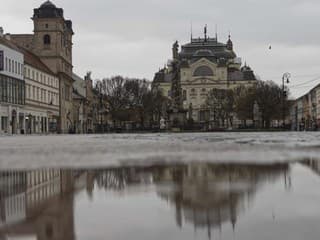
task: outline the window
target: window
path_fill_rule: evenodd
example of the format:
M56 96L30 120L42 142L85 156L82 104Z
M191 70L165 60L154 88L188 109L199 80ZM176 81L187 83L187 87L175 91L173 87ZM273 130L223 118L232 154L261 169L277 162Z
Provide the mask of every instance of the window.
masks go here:
M45 34L43 39L44 45L50 45L51 44L51 40L50 35L46 34L46 36Z
M14 78L4 76L0 76L0 101L16 104L24 104L24 100L25 96L24 97L25 89L25 82Z
M7 131L8 123L8 117L1 117L1 130L3 131Z
M184 101L187 100L187 91L185 90L183 90L183 99Z
M49 25L47 24L45 24L45 28L49 28Z
M65 87L65 98L66 100L70 100L70 88L67 84Z
M194 72L193 76L197 77L204 76L212 76L214 75L212 69L210 67L206 66L201 66L197 68Z

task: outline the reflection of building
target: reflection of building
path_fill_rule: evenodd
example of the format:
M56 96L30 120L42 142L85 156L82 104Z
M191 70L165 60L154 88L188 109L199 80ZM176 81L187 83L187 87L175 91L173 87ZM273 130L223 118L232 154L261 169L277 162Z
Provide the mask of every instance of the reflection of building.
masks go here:
M320 161L317 159L307 159L309 160L305 160L304 159L303 164L311 168L316 174L320 175Z
M213 89L233 89L241 85L251 86L256 83L256 78L250 67L246 65L241 68L241 59L236 56L230 36L226 44L218 42L217 36L214 38L207 37L206 27L204 38L191 38L191 42L183 45L180 52L178 44L176 42L173 48L173 59L168 66L160 70L155 75L153 83L154 87L161 89L164 95L170 97L172 96L172 83L175 77L179 77L181 81L182 94L184 109L187 110L192 104L193 110L191 118L198 122L208 121L210 118L210 114L205 103L207 98L208 92ZM174 67L178 63L178 74L175 74Z
M18 48L9 41L3 36L3 30L4 29L0 28L0 133L9 133L16 134L22 132L24 128L24 115L22 107L25 103L25 99L24 94L25 84L23 75L24 73L23 69L24 59L23 55Z
M25 219L26 217L26 181L25 174L20 172L11 171L7 172L0 173L0 226L7 224L13 224Z
M147 184L155 184L157 191L159 197L171 203L175 209L175 217L177 225L181 228L185 223L193 224L195 228L206 228L210 236L214 229L221 229L225 223L230 223L234 229L239 217L251 204L256 192L260 189L263 184L276 181L280 177L284 177L284 184L290 183L289 164L261 165L254 165L244 164L240 165L230 164L196 164L169 166L141 167L136 168L132 167L117 169L102 170L96 171L97 187L121 192L132 186Z
M17 171L1 172L0 177L0 237L8 237L12 236L17 237L29 237L40 240L71 240L75 239L74 234L73 211L73 195L66 193L73 189L73 175L72 171L56 170L36 170L21 172Z
M223 224L229 222L234 227L241 212L245 211L259 186L267 181L274 181L279 175L288 173L288 165L284 164L271 166L235 165L198 164L184 167L168 168L159 172L155 177L154 182L159 183L172 180L175 184L171 190L159 188L158 193L160 197L170 201L176 206L176 222L180 226L185 222L194 224L195 228L208 228L208 234L211 234L211 229L221 228Z

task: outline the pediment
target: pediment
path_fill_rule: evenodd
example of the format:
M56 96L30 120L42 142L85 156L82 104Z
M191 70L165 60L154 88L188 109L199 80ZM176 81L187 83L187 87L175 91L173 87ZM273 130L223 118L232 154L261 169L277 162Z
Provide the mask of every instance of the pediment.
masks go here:
M190 68L195 68L199 66L204 65L212 67L217 67L217 64L211 61L206 58L202 58L198 60L190 65L192 67Z

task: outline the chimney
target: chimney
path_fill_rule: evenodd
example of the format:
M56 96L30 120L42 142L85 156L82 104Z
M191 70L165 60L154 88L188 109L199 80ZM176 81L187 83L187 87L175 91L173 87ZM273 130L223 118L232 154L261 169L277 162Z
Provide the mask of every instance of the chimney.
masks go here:
M3 37L4 32L3 27L0 27L0 37Z

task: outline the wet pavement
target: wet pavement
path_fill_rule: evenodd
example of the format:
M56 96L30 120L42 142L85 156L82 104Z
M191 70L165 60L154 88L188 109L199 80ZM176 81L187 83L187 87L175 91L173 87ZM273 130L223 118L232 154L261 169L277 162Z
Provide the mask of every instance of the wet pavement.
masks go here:
M0 169L23 169L46 168L91 168L133 166L144 166L158 164L187 163L194 162L199 163L203 162L220 163L248 163L259 164L300 161L300 159L316 157L320 156L320 132L303 132L269 133L212 133L150 134L121 134L99 135L73 135L51 136L22 136L0 137Z
M0 239L51 240L89 240L101 239L124 240L130 239L134 240L165 239L179 240L198 239L277 240L281 239L300 240L317 240L320 235L320 162L311 158L299 161L286 161L254 164L250 163L228 163L198 162L133 166L65 169L55 168L20 170L9 169L0 171Z

